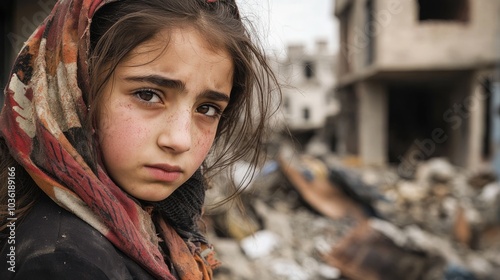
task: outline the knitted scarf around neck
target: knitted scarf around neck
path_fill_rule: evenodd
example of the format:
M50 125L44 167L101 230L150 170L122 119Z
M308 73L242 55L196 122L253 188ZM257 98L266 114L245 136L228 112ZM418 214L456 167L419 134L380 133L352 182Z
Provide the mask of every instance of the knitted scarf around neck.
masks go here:
M201 214L204 188L198 175L179 188L166 200L157 204L156 214L151 215L142 209L140 205L121 190L108 176L100 165L93 160L91 132L82 127L88 113L84 97L89 88L89 78L87 64L90 25L92 17L101 6L117 0L62 0L57 3L49 17L42 23L25 44L14 64L5 93L5 103L0 116L0 137L4 138L16 161L23 166L40 188L55 202L76 215L103 234L110 242L158 279L176 279L169 269L159 248L159 242L164 242L169 252L169 258L180 279L211 279L211 269L216 263L203 258L207 253L204 249L211 250L199 233L195 225ZM188 206L190 215L177 216ZM192 194L196 194L196 199L191 199Z

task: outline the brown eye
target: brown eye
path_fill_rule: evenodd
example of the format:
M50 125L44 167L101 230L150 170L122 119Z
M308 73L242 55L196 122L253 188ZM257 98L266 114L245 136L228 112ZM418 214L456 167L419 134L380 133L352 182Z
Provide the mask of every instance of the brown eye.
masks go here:
M142 101L154 103L162 102L159 96L155 91L151 90L140 90L135 92L136 97L140 99Z
M203 114L210 117L218 117L221 115L221 111L219 108L212 105L203 105L199 107L198 107L196 111L199 113Z

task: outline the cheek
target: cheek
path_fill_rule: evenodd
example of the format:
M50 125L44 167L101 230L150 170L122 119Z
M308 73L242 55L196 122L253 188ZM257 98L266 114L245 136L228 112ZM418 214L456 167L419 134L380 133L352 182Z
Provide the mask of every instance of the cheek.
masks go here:
M196 147L198 147L198 157L199 155L198 161L203 161L207 155L213 144L216 132L216 129L207 129L199 131L197 138L197 141L195 141Z
M139 122L133 117L122 114L114 114L112 118L108 118L100 123L100 128L98 132L102 155L103 155L106 162L119 162L126 159L136 149L140 148L139 145L144 142L144 135L147 135L147 129L144 124Z
M124 154L120 153L119 147L125 148L122 142L124 138L123 129L120 128L119 125L113 125L109 123L108 124L104 124L101 128L99 132L99 136L101 148L101 152L105 163L114 162L118 162L124 159Z

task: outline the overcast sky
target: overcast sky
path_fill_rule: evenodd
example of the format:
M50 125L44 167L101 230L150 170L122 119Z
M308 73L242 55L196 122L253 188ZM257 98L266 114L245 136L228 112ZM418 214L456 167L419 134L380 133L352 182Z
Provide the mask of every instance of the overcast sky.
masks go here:
M266 49L271 50L275 50L282 56L287 44L304 43L309 51L313 49L315 41L319 39L325 39L329 42L330 49L334 51L338 49L337 36L337 27L332 15L333 5L333 0L237 0L243 16L246 16L256 24L262 36L265 40Z

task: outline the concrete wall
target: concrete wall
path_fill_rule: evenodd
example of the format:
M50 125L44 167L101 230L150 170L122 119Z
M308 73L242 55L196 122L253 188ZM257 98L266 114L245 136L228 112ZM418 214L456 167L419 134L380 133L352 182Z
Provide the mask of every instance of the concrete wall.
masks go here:
M500 59L500 0L469 0L469 20L465 22L461 21L438 21L434 20L418 21L419 7L417 0L372 0L373 6L372 12L367 11L367 3L371 0L353 0L336 3L335 15L339 18L341 33L343 28L347 30L347 35L340 39L340 77L366 75L366 72L389 71L438 69L442 70L453 69L471 69L486 65L491 65ZM372 64L366 62L370 46L373 41L374 59Z
M368 38L365 33L364 28L364 22L365 0L359 0L355 1L344 1L343 5L336 5L337 10L335 12L339 18L339 23L341 36L340 40L339 61L339 71L340 77L350 73L358 73L365 67L366 53L368 45Z
M418 0L376 0L375 31L377 66L384 69L388 68L393 69L448 69L474 67L478 65L487 64L500 59L497 41L500 34L500 0L469 0L469 22L451 21L418 21Z
M332 90L335 84L334 65L334 55L328 52L325 42L317 42L316 49L311 53L306 53L305 49L303 45L297 45L289 46L287 56L284 60L275 64L275 68L283 85L284 105L283 109L288 127L293 130L303 130L318 129L323 127L327 116L335 114L338 110L338 103L332 97ZM305 66L306 62L312 64L312 77L306 77Z
M357 84L358 90L360 94L359 119L359 142L360 154L363 164L380 166L386 164L387 160L387 137L388 133L387 118L388 105L386 88L382 84L370 82L362 82Z
M447 137L444 142L440 140L439 150L427 156L445 155L455 164L470 168L474 168L488 160L487 143L490 132L486 122L487 116L488 101L481 92L482 75L489 76L496 63L500 62L500 0L468 0L468 15L455 20L419 20L419 0L335 0L335 14L340 22L340 47L337 92L354 98L343 98L349 102L357 101L355 122L346 122L343 132L355 131L357 138L357 147L342 149L358 154L365 164L382 164L387 161L387 153L394 152L388 144L388 120L386 112L389 108L387 89L395 86L412 89L416 86L421 87L423 100L431 105L422 112L431 123L418 123L421 132L414 127L397 129L397 133L413 132L413 134L403 134L410 147L400 147L399 152L405 153L416 140L422 141L436 128L442 128ZM339 143L347 147L349 136L342 133ZM444 95L430 101L429 95L434 93ZM345 118L353 118L353 114L341 109ZM341 103L342 108L352 103ZM392 104L390 108L401 105ZM453 111L451 117L448 111ZM372 59L368 59L371 53Z

